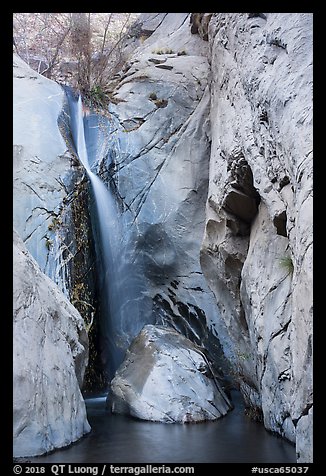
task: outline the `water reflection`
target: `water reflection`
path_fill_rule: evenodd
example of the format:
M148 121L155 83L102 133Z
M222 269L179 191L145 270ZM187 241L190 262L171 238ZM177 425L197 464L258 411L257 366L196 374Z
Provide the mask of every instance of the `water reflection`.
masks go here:
M237 407L225 417L215 422L185 425L179 424L165 424L140 421L123 416L113 415L105 411L105 397L86 399L89 421L92 427L92 432L80 441L67 449L59 450L50 455L31 459L32 462L63 463L243 463L295 463L295 448L285 441L268 433L260 424L252 422L243 414L243 408L239 395L233 393L233 401Z

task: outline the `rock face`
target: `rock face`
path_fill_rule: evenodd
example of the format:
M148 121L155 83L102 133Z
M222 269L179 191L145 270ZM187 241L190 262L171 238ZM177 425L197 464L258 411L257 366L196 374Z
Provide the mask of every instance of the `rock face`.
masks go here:
M32 255L37 261L43 271L58 282L59 278L56 274L57 268L54 257L57 251L56 246L55 230L60 226L60 218L63 201L66 196L72 173L71 160L67 146L60 132L57 122L63 108L64 100L64 91L59 85L39 75L29 67L19 57L14 56L13 70L14 76L13 114L14 170L14 188L13 192L14 202L14 225Z
M109 395L108 402L112 412L129 414L140 419L169 423L180 422L197 422L205 420L214 420L226 414L231 408L231 404L217 380L213 377L207 359L200 350L185 337L173 330L162 326L146 325L133 342L127 352L126 357L111 383L111 391Z
M99 358L94 347L94 342L98 337L97 317L94 313L96 305L96 275L93 238L88 209L88 190L83 168L76 157L73 144L71 140L70 113L63 89L57 84L36 73L14 54L13 70L13 224L31 254L36 260L42 271L54 281L79 311L88 325L93 324L90 332L91 364L86 376L88 386L101 379L101 370L98 362ZM94 149L97 144L94 137Z
M91 430L87 421L84 401L79 388L82 384L88 356L88 339L82 318L59 289L41 270L24 245L18 234L14 232L14 256L13 267L14 289L13 295L14 309L13 407L14 432L14 448L13 452L15 457L34 456L68 445Z
M131 57L116 78L109 120L109 148L90 163L112 189L119 203L122 234L118 245L120 262L133 263L132 287L121 281L119 287L125 295L116 344L124 351L146 323L168 325L204 347L216 367L223 367L221 357L225 354L248 405L262 412L265 427L295 442L299 462L312 462L312 15L300 13L205 13L142 14L126 47ZM66 146L57 128L57 119L62 117L63 93L58 86L39 76L15 59L14 148L14 222L26 245L41 267L76 302L90 302L78 291L72 292L70 264L77 251L81 253L79 276L85 274L88 251L80 238L78 246L66 238L63 247L64 224L71 223L71 215L62 204L72 201L76 190L70 187L74 175L73 154ZM115 394L115 410L131 412L131 404L144 390L154 393L164 411L149 410L148 402L132 412L156 418L163 418L168 411L161 398L149 384L146 372L142 368L138 373L147 388L135 385L134 395L121 383ZM160 372L160 367L149 368L151 377ZM145 351L151 355L153 345L149 341ZM176 405L174 419L182 418ZM79 236L89 237L86 226ZM25 130L26 117L34 119Z
M137 272L134 286L144 290L128 300L122 312L120 340L122 348L126 349L133 338L146 323L168 324L184 334L197 343L205 346L215 358L219 351L219 345L214 328L217 324L218 314L214 297L202 274L199 260L200 246L204 230L209 167L210 136L209 115L210 98L208 86L209 75L208 44L197 35L192 35L190 29L190 14L182 13L141 15L138 25L138 35L146 33L147 38L133 53L117 81L114 96L116 104L109 107L117 124L113 134L111 155L97 165L102 176L113 176L114 188L119 199L122 211L121 220L124 234L120 246L121 261L125 255L130 257Z
M64 136L69 134L69 112L65 107L66 100L63 89L56 83L38 74L30 68L18 57L14 55L13 67L14 83L13 108L13 187L13 225L43 272L56 282L67 296L72 297L74 285L74 276L77 260L86 270L91 266L86 257L90 247L88 233L81 229L83 221L87 226L87 217L82 216L81 209L87 209L87 201L81 196L86 184L82 182L83 170L74 154L71 144L64 140ZM81 239L85 252L84 257L79 256L82 252L78 235L83 235ZM76 220L80 224L80 230L75 225Z
M225 14L219 13L212 16L207 30L211 53L211 130L212 140L205 234L201 254L202 269L215 296L222 316L217 328L223 335L223 347L228 358L233 362L242 391L250 405L262 408L265 427L277 432L296 443L298 462L312 462L312 187L312 14Z
M312 457L311 440L312 372L311 368L312 316L312 16L308 14L215 14L150 14L140 18L137 32L146 38L127 63L115 89L116 104L111 111L120 124L116 132L115 158L110 167L121 203L126 232L125 249L132 250L140 275L146 278L146 290L139 302L146 302L149 316L153 311L157 323L171 325L194 341L205 345L218 362L220 354L219 341L249 406L262 413L265 426L296 443L298 460L309 462ZM207 193L206 222L203 230L203 205ZM201 269L215 297L215 304L201 273ZM204 238L198 264L198 242L202 240L204 230ZM101 170L110 168L103 162Z

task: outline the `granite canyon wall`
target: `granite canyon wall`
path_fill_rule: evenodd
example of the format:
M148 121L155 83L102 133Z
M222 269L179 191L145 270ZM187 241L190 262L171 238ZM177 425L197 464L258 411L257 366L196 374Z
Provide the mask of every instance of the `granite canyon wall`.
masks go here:
M158 13L140 15L126 46L129 57L122 70L114 77L113 102L109 108L109 141L104 152L92 161L91 167L111 189L119 205L123 239L120 244L121 259L134 263L139 295L130 294L122 317L120 346L123 352L145 324L171 326L203 349L212 363L217 377L227 376L232 385L238 385L252 414L262 415L265 427L285 437L296 444L298 462L312 462L312 14L218 13L210 14ZM16 84L23 80L27 85L16 89L16 123L14 189L15 226L42 270L56 282L73 303L83 300L96 307L92 285L96 279L89 218L84 214L83 227L69 228L68 223L74 223L71 203L79 203L78 211L88 208L76 186L85 187L83 171L57 128L58 116L65 126L63 90L56 84L42 78L15 58ZM82 284L82 274L91 268L94 277L83 283L88 292L79 297L71 291ZM32 112L33 135L25 133L24 122ZM47 148L44 138L50 129L53 146ZM85 310L83 316L87 323L90 317ZM82 270L76 274L76 261Z
M205 234L201 252L202 269L214 293L229 337L228 341L239 375L243 394L251 404L262 408L265 427L277 432L296 443L298 461L311 461L312 391L312 126L312 14L252 14L214 14L209 23L208 34L211 51L211 102L210 115L212 140Z

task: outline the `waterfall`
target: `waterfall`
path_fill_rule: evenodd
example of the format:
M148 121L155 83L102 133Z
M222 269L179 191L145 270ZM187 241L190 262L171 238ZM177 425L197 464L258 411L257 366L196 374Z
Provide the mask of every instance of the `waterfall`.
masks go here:
M96 207L98 235L100 252L101 266L103 274L102 279L101 306L102 314L105 314L101 324L102 334L105 338L104 345L105 349L107 372L111 377L123 358L125 349L118 345L121 339L122 325L121 313L124 302L123 290L121 285L123 281L119 276L123 268L119 251L121 235L119 216L119 211L116 200L111 191L104 183L91 169L89 162L85 137L85 124L81 96L77 102L70 103L71 117L71 128L75 144L76 151L80 161L83 165L90 181Z
M125 352L132 340L140 331L145 324L153 323L152 301L147 291L142 265L139 261L136 241L139 231L133 227L134 218L128 208L122 213L118 205L116 196L113 192L94 171L99 162L104 159L106 168L110 168L112 157L119 155L119 144L113 139L112 133L114 118L103 126L99 127L100 116L93 114L84 117L81 96L77 100L70 90L66 89L70 113L70 125L74 146L79 159L85 170L89 180L94 206L91 211L91 218L98 264L100 288L99 292L101 321L100 322L102 360L109 377L112 378L117 368L123 360ZM103 128L106 132L103 140Z

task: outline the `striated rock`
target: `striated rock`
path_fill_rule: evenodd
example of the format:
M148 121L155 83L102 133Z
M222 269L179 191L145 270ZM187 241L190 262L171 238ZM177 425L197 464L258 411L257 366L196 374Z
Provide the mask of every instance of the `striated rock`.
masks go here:
M313 436L312 432L313 420L313 407L305 409L296 426L296 445L297 459L303 462L312 461L313 451Z
M14 250L13 273L14 329L13 384L14 456L19 457L39 455L70 444L91 430L87 421L84 401L80 390L88 358L88 339L82 318L75 308L70 304L59 289L41 270L24 245L18 234L14 232Z
M211 85L211 128L212 140L209 186L206 216L206 229L201 252L201 265L209 284L215 295L222 317L218 324L218 332L223 334L223 349L233 364L236 375L248 404L262 409L265 426L296 443L298 462L312 462L312 423L306 412L312 405L312 53L312 14L289 14L266 13L248 14L214 13L210 21L208 34L211 51L212 80Z
M70 114L63 89L56 83L38 74L14 54L13 69L13 150L13 223L27 248L45 274L51 278L78 309L87 324L93 323L90 335L90 343L93 349L90 368L87 377L88 385L100 379L99 358L93 345L98 331L97 318L94 314L96 303L96 280L94 260L94 247L88 209L88 195L87 182L83 179L84 171L77 158L71 141ZM93 150L97 145L97 141L93 140Z
M22 60L14 54L13 71L13 142L14 146L13 165L14 170L13 193L13 219L14 225L32 255L36 260L43 271L52 278L59 280L56 274L56 261L54 257L57 252L55 230L59 227L61 219L61 210L72 176L71 155L58 127L58 119L62 111L64 102L64 91L59 85L36 73Z
M13 214L13 225L43 272L56 282L67 296L73 292L74 280L75 256L82 251L78 239L82 234L83 248L91 255L90 238L82 228L83 224L89 226L87 212L87 200L84 195L86 185L82 181L84 172L74 152L72 144L66 139L70 136L69 112L67 108L64 90L56 83L38 74L16 55L14 55L13 66ZM84 272L90 268L91 264L85 256L80 256L75 259L80 262L84 260ZM82 207L85 211L81 212Z
M221 386L213 376L207 360L202 351L182 335L171 329L161 326L146 325L134 340L127 352L126 357L111 383L111 390L107 400L112 412L128 414L141 419L169 423L179 422L183 423L217 419L224 415L231 409L231 405Z
M114 93L117 104L110 104L110 110L117 126L112 132L111 153L97 166L104 178L107 173L107 183L113 186L121 205L123 234L119 249L122 264L125 256L132 262L136 274L133 286L118 285L123 289L128 289L125 294L125 304L121 312L119 340L122 350L126 348L146 323L169 324L198 344L203 344L218 361L220 349L215 330L218 318L214 296L203 277L199 260L200 245L204 230L209 167L210 135L209 113L210 101L208 86L209 75L208 44L197 35L192 35L190 31L190 13L170 13L152 17L156 26L152 33L130 57ZM139 22L150 22L148 14L140 17ZM132 289L138 292L132 295Z
M208 28L210 20L212 16L212 13L208 14L209 13L192 13L190 17L191 31L192 34L199 34L201 38L202 38L206 41L208 41Z
M299 462L312 462L312 73L312 14L244 13L158 13L140 16L125 52L131 54L121 73L116 75L109 129L110 150L90 162L115 192L120 207L122 238L117 244L123 277L126 263L131 263L135 272L128 287L123 279L118 285L125 295L116 342L123 352L146 322L169 325L205 348L215 365L212 371L222 370L221 355L226 356L248 405L262 412L265 426L295 443ZM58 134L56 123L62 107L62 93L57 86L33 73L17 59L15 63L15 131L24 131L15 139L14 156L15 214L14 221L26 244L45 272L58 282L57 271L63 263L62 283L70 283L66 265L74 254L68 240L63 253L59 233L50 229L64 199L71 200L67 164L73 155L63 151L63 142L51 144ZM115 395L115 411L131 412L131 406L146 389L165 410L156 412L144 399L132 412L165 419L169 410L150 384L147 369L154 378L161 371L147 364L129 375L135 388L132 393L123 382ZM26 113L34 125L25 131ZM145 354L152 363L150 341ZM59 190L56 180L59 176L65 185ZM45 114L47 119L41 125L36 121ZM86 301L83 296L75 295L76 301ZM91 127L94 138L99 130ZM172 406L177 415L179 406ZM52 100L51 108L44 105Z

